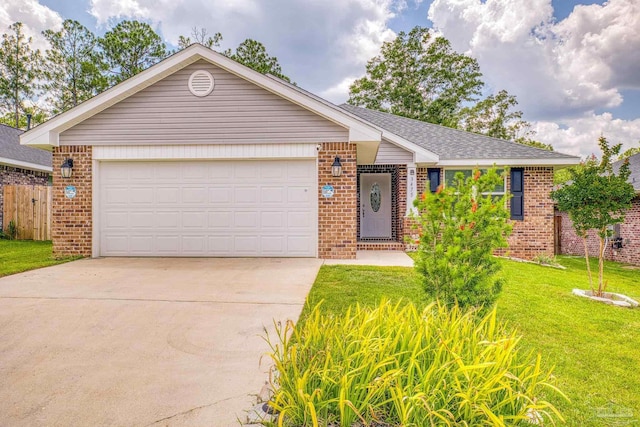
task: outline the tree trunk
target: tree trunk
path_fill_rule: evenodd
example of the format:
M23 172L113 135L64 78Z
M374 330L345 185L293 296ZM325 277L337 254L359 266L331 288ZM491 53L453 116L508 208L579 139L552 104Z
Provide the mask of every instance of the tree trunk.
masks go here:
M605 239L600 236L599 239L599 274L598 297L602 297L605 291L604 286L604 280L603 276L604 270L604 257L605 243L604 245Z
M592 274L590 266L589 255L587 241L587 235L583 236L583 241L585 253L585 257L587 270L588 273L589 283L592 294L594 294L594 290L592 278Z

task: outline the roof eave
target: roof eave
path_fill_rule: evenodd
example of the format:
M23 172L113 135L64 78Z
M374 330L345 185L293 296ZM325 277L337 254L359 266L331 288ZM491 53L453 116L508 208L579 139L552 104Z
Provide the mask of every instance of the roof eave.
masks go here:
M576 165L580 163L581 159L578 157L565 157L561 158L505 158L501 159L497 158L491 159L452 159L440 160L437 166L490 166L494 165L499 166L532 166L547 167L551 166L556 168Z
M12 159L0 157L0 165L4 165L21 169L33 170L39 172L52 173L53 169L51 166L41 165L39 164Z

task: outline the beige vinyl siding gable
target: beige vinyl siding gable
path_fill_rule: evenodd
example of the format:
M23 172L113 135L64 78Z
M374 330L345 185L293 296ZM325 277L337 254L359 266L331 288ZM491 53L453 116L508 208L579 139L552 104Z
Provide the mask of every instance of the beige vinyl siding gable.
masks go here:
M412 153L384 139L383 139L379 147L375 163L376 165L391 164L409 164L414 162L414 158Z
M348 130L289 101L205 61L201 60L184 68L60 134L60 145L125 145L256 143L302 143L343 142L348 140ZM216 80L214 90L206 97L196 97L188 90L188 79L195 70L208 70Z

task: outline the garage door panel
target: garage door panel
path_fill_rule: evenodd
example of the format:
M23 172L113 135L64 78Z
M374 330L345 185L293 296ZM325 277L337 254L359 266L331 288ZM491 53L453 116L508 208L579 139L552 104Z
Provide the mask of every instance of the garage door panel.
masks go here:
M271 203L282 204L285 200L285 189L280 186L278 187L270 187L266 186L261 188L260 195L260 201L263 203Z
M312 226L312 220L309 216L306 211L295 211L287 213L287 220L286 227L291 230L300 229L307 229Z
M236 211L234 217L234 224L235 228L242 230L243 229L250 229L258 231L260 213L257 211Z
M155 211L150 222L153 223L155 228L162 229L177 229L179 225L179 219L180 215L179 212L175 212L169 211L170 212L162 211Z
M209 198L208 203L216 205L225 205L225 206L229 203L233 201L232 189L228 187L218 186L213 186L209 188Z
M261 219L260 224L262 228L269 229L276 229L285 232L286 220L285 222L286 213L280 211L264 212L264 210L261 214Z
M156 201L158 204L175 205L180 202L180 193L179 188L175 187L167 187L161 186L163 187L156 188L155 192L156 196Z
M259 198L259 191L257 186L236 186L234 192L235 196L234 201L237 204L248 204L255 205Z
M317 209L316 166L314 160L270 160L266 161L229 161L105 162L100 164L99 203L100 255L107 256L315 256L317 242L316 225Z
M182 217L182 227L187 229L191 229L195 228L203 231L207 229L207 212L201 212L195 211L193 212L183 212Z
M234 216L232 211L209 211L208 214L208 227L218 229L228 229L232 228L233 224L233 218Z
M130 212L128 216L129 221L128 225L130 229L150 229L154 228L154 220L153 222L154 215L153 211L142 211L138 212Z
M151 254L153 250L154 240L152 236L131 236L129 240L130 245L129 250L132 254L141 255Z

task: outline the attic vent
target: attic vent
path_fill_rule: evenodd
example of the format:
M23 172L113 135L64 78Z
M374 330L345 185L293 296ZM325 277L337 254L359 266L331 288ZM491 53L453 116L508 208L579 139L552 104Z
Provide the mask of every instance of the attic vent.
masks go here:
M189 79L188 86L191 93L196 96L201 97L206 96L211 93L214 87L214 79L212 75L207 71L203 70L199 70L192 73Z

